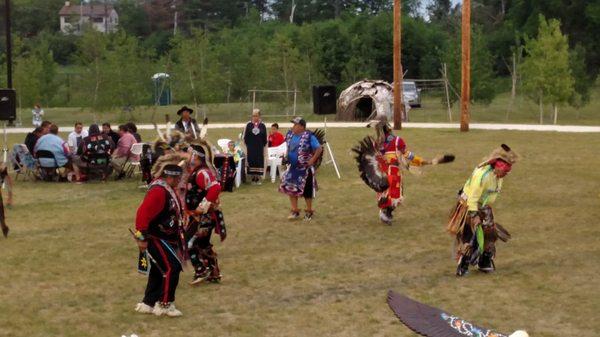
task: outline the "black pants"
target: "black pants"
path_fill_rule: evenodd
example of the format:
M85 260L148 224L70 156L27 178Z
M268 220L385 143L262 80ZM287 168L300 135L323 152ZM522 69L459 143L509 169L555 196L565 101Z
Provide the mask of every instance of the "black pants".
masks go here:
M306 180L303 193L303 197L306 199L310 199L314 198L313 183L313 174L311 170L310 169L306 179Z
M196 223L197 231L194 231L194 235L196 236L194 243L191 249L189 250L190 258L196 272L200 271L207 266L205 266L205 261L212 260L211 257L213 251L212 248L211 239L212 233L214 229L214 225L210 217L204 217L202 223ZM203 236L197 236L196 233L199 229L203 232Z
M179 275L182 270L181 264L174 254L177 250L176 246L161 241L155 237L148 240L148 245L147 249L154 260L150 259L151 263L150 272L148 276L148 281L143 302L150 306L154 306L155 302L159 302L166 303L175 301L175 293L179 280Z

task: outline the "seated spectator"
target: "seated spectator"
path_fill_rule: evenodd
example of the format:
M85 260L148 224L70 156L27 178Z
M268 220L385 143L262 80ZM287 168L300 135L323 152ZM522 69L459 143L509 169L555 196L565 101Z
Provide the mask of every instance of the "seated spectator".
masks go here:
M102 126L102 133L108 135L112 140L115 145L118 143L120 137L118 133L111 129L111 125L108 123L103 123Z
M276 122L271 125L271 129L268 138L268 146L271 147L275 147L279 146L285 142L285 138L279 131L279 126Z
M34 153L34 148L37 141L42 135L43 130L41 126L40 127L36 127L32 132L28 133L24 141L24 143L29 151L30 155Z
M87 167L89 164L94 165L105 165L109 163L112 152L115 146L110 136L100 132L98 125L92 124L89 128L88 136L84 138L77 151L77 155L74 159L75 164L80 167Z
M233 155L234 161L237 164L243 156L243 152L240 148L238 144L232 140L228 142L228 148L226 152L228 154L229 154Z
M49 121L43 121L41 125L42 131L42 135L45 135L49 133L50 132L50 128L53 123Z
M77 150L83 139L84 138L88 136L88 135L87 131L83 130L83 126L81 122L76 122L74 126L74 131L69 134L68 138L68 142L69 148L71 153L76 154Z
M142 142L142 138L141 137L137 132L137 127L134 122L129 122L125 124L130 134L131 133L133 135L136 141L136 142L140 143Z
M109 167L111 155L115 147L115 144L109 136L100 132L100 128L95 124L91 124L88 132L89 136L85 137L77 150L77 155L73 156L73 163L81 172L83 168L97 167L100 166ZM110 174L110 170L103 170L103 178ZM90 174L88 169L87 174Z
M78 168L72 164L71 155L66 142L58 136L59 127L53 123L50 127L50 133L39 138L34 148L34 153L36 158L39 151L47 151L53 154L54 158L38 158L40 165L45 168L61 167L65 167L66 171L65 174L73 171L76 177L77 182L81 182L81 177Z
M117 180L124 178L124 172L123 170L126 162L131 159L136 161L136 158L133 158L131 154L131 148L133 144L137 142L134 136L129 132L129 128L125 125L120 125L118 130L120 137L115 150L112 156L111 160L111 164L113 168L117 174Z

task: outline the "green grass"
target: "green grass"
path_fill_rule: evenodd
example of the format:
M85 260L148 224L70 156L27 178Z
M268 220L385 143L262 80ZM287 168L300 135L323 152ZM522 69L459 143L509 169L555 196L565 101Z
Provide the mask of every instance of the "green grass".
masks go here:
M426 169L422 176L406 176L406 204L398 209L393 227L378 223L374 194L358 177L349 148L367 133L367 129L334 129L328 134L343 176L338 181L331 166L322 167L318 175L321 190L316 203L317 215L311 223L285 221L289 204L269 181L261 186L246 186L221 198L230 235L224 244L216 243L224 276L222 284L191 288L186 284L192 276L189 270L182 274L176 302L185 315L178 319L138 315L132 310L142 296L146 279L135 272L136 247L126 229L133 226L135 212L144 194L136 181L89 183L83 185L17 182L14 207L6 213L12 231L8 239L0 238L0 336L117 336L134 333L146 336L415 336L396 319L385 303L387 290L393 289L480 324L506 332L525 328L533 337L597 336L600 324L595 318L600 308L598 225L600 211L599 135L492 131L474 131L464 134L448 130L407 130L401 132L411 149L427 157L448 151L457 155L456 163ZM501 142L506 142L523 156L507 179L496 206L496 218L513 234L513 241L498 244L497 272L488 276L475 272L462 279L455 278L451 239L443 229L457 190L480 159ZM239 130L210 130L210 139L236 135ZM10 143L18 140L11 134Z
M164 122L165 114L169 114L172 122L177 120L176 112L182 105L173 105L160 107L144 106L136 107L133 112L127 113L117 109L93 113L90 109L67 107L45 108L46 118L60 125L71 125L76 121L80 121L87 125L93 122L101 123L106 121L116 124L131 120L139 123ZM490 105L476 104L471 105L472 122L497 123L516 123L539 124L539 108L533 101L521 96L516 98L512 111L508 111L510 100L509 94L505 93L497 96ZM560 108L559 113L558 124L583 125L600 125L600 87L594 87L590 103L579 109L567 106ZM242 122L248 120L253 106L250 102L237 103L203 104L198 110L200 119L206 114L212 122ZM441 97L423 92L422 97L422 108L413 108L410 113L410 122L449 122L446 106ZM258 101L256 105L262 109L265 121L272 122L287 121L286 113L292 115L291 106L281 103L272 103ZM330 120L335 120L335 115L324 116L312 114L312 103L300 102L297 106L296 114L304 116L308 121L322 121L325 116ZM24 126L31 126L31 109L22 109L20 113ZM552 114L551 107L548 103L545 108L544 123L548 124L552 123ZM457 123L460 119L460 108L457 103L452 108L452 120ZM188 106L193 107L193 103L187 102Z

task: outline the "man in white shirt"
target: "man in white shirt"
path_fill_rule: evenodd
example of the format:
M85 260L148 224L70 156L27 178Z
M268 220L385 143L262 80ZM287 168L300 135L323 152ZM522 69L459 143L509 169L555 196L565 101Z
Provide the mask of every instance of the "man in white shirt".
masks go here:
M68 139L68 144L70 152L74 154L77 153L78 146L82 142L84 138L88 136L88 132L84 130L83 131L83 126L81 122L76 122L74 127L74 131L69 134Z

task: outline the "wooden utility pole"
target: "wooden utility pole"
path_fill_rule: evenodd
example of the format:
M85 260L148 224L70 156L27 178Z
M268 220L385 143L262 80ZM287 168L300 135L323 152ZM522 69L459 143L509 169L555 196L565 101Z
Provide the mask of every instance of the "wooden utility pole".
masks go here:
M7 77L7 88L13 88L12 73L12 48L11 25L11 16L10 0L5 0L5 6L4 4L5 14L5 23L6 45L6 55Z
M463 133L469 131L470 113L470 70L471 48L471 28L470 24L471 8L471 0L463 0L462 7L462 27L461 31L462 39L462 51L461 56L462 58L461 65L461 123L460 128Z
M401 61L401 0L394 0L394 32L393 69L394 73L393 78L394 83L393 87L394 97L394 105L393 110L394 114L393 118L394 122L393 128L396 130L400 130L402 126L401 126L404 107L403 102L403 94L402 89L403 77L403 73Z

